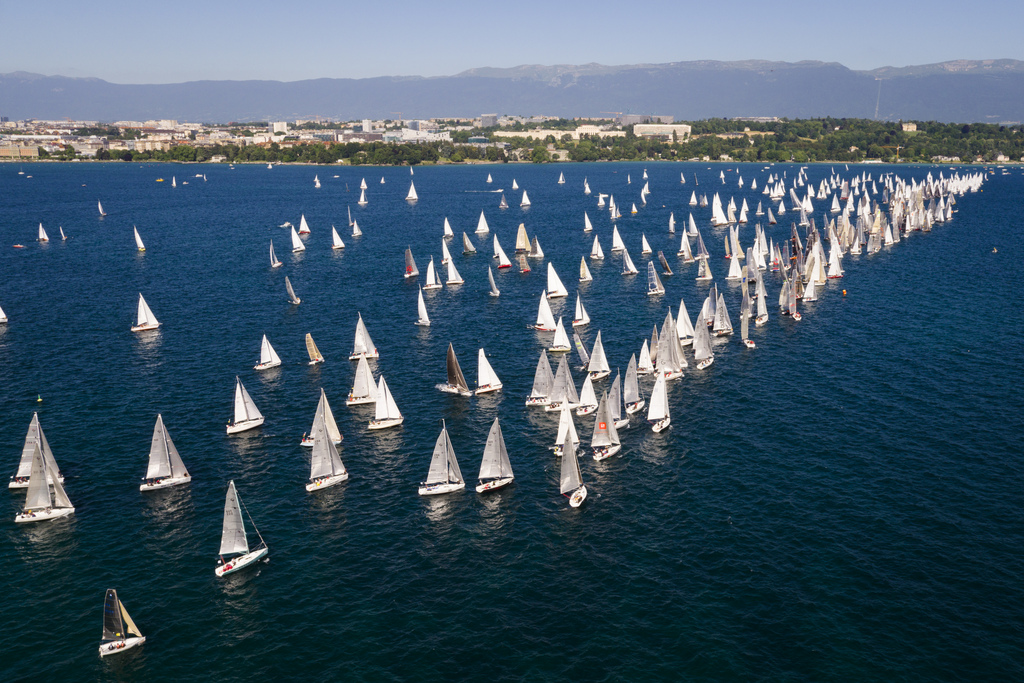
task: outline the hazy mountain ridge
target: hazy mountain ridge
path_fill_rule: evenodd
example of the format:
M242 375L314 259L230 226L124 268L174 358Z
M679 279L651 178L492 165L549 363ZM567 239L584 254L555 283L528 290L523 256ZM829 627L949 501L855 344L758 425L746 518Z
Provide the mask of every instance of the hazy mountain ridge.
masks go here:
M612 111L672 115L683 121L717 116L842 117L874 117L877 101L879 118L974 122L1024 121L1024 62L1013 60L958 60L936 64L855 71L837 63L702 60L661 64L608 65L522 65L510 68L479 68L444 77L397 76L362 79L316 79L300 81L201 81L155 85L114 84L97 78L74 78L18 72L0 75L0 115L15 119L143 120L164 118L205 122L296 119L320 115L338 119L393 118L400 110L405 118L476 116L484 112L570 116L598 116Z

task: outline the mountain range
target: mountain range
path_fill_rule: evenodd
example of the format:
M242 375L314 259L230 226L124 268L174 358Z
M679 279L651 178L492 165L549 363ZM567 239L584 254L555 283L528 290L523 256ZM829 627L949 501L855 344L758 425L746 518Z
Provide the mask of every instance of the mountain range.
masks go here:
M444 77L383 77L360 79L317 79L297 81L195 81L173 84L117 84L94 78L76 78L19 72L0 74L0 115L12 119L139 120L166 119L207 123L305 119L320 116L338 120L402 118L468 117L488 112L519 115L602 116L611 112L670 115L681 121L716 117L759 116L806 118L827 116L973 123L1021 122L1024 118L1024 61L1002 60L962 60L924 65L859 71L827 62L704 61L608 66L597 64L479 68Z

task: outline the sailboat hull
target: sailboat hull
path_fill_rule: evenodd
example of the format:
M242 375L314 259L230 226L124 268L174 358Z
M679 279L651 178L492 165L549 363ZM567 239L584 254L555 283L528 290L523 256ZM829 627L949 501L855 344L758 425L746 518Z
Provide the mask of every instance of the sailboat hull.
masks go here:
M454 394L467 397L472 396L473 392L467 389L466 390L451 384L440 384L436 385L437 389L445 393Z
M671 423L670 418L666 417L653 423L652 425L652 429L655 433L659 433L663 431L669 427Z
M515 479L512 477L503 477L501 478L493 479L486 482L482 482L476 486L476 493L483 493L501 488L511 483Z
M140 485L140 491L149 491L161 489L184 484L191 482L191 476L177 477L172 477L162 478L152 483L144 483Z
M602 371L592 371L589 373L592 381L596 381L607 377L610 375L610 371L600 370Z
M548 348L548 353L568 353L572 350L570 346L553 346Z
M590 404L588 405L582 405L577 408L575 412L577 416L583 416L588 415L593 413L597 410L598 406L595 404Z
M156 330L160 327L160 323L147 323L147 324L132 326L131 329L132 332L140 332Z
M215 568L215 573L219 578L241 570L268 556L269 551L268 547L264 547L233 559Z
M12 489L16 489L27 488L29 484L29 477L24 477L20 478L12 477L7 488ZM60 483L63 484L65 480L63 476L60 476L59 479Z
M427 327L431 325L430 321L427 321L419 320L415 322L415 325L420 326Z
M614 422L616 429L628 428L630 423L628 419L621 419L619 420L615 420Z
M350 395L345 401L346 405L350 406L354 405L375 404L376 401L375 397L366 396L358 397L354 397Z
M305 485L307 492L314 492L322 490L334 485L348 480L350 474L346 473L324 477Z
M261 363L254 366L254 370L264 370L280 366L282 361L271 361L266 363Z
M706 368L710 366L714 362L714 358L708 358L703 360L702 360L697 363L696 369L701 370Z
M755 325L758 327L762 326L768 322L768 315L758 316L755 320Z
M75 507L68 507L66 508L52 508L43 510L19 513L15 518L15 523L28 523L51 520L69 516L75 512Z
M607 447L597 447L593 449L593 459L596 461L600 461L609 458L613 456L621 451L621 445L617 444Z
M226 430L227 434L233 434L242 432L256 428L264 423L264 417L258 418L237 423L230 424L226 426Z
M358 360L362 357L369 359L367 360L379 358L379 353L375 351L371 353L354 353L349 356L349 360Z
M443 483L427 485L421 485L418 490L419 495L424 496L437 495L449 493L465 489L465 482L459 482L457 483Z
M626 404L626 414L631 415L638 413L644 408L645 404L645 400L642 399L634 403Z
M562 406L562 402L553 403L549 403L545 404L544 408L546 412L551 412L560 411ZM577 408L579 404L568 403L566 404L569 409L573 409Z
M314 447L315 439L311 436L305 436L300 442L300 447L310 448ZM335 446L340 446L343 440L334 441Z
M587 496L587 490L585 486L582 486L573 492L570 498L570 507L577 508L583 503Z
M397 426L403 423L404 417L394 418L382 420L374 420L370 422L368 429L373 430L378 430Z
M548 397L530 397L526 400L525 405L529 407L541 407L549 405L550 401Z
M489 393L502 390L503 384L499 383L494 385L487 385L479 387L475 390L475 394L478 395Z
M110 641L102 643L99 647L99 656L104 657L110 655L122 653L136 646L143 644L147 638L143 636L137 637L129 637L122 640Z

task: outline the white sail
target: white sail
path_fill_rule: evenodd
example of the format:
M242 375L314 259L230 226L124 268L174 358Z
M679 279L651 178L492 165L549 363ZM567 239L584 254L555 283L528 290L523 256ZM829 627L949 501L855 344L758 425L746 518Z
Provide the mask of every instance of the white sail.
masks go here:
M490 288L489 296L496 297L500 295L500 290L497 288L491 268L488 265L488 276Z
M459 285L464 283L464 281L456 268L453 260L449 260L447 264L447 277L446 284L450 286L453 285Z
M416 324L422 326L430 326L430 320L427 312L421 286L418 292L418 302L417 306L418 310L418 319Z
M261 344L260 357L258 368L267 368L281 365L281 360L264 333Z
M454 237L454 233L447 217L445 217L444 220L443 231L444 237L449 238Z
M440 289L442 286L434 266L433 257L431 257L426 270L426 281L424 287L428 290Z
M556 326L552 312L547 300L546 292L543 292L541 296L535 328L540 331L554 331Z
M271 240L269 252L271 265L272 268L281 266L283 264L276 256L273 245L273 241Z
M382 374L377 387L375 410L375 420L389 420L403 418L386 382Z
M67 238L64 233L62 227L59 226L59 229L62 241L66 241L68 239Z
M515 179L513 179L511 187L514 190L520 189Z
M512 478L513 474L498 418L495 418L488 435L484 450L478 477L482 483L486 480Z
M296 232L294 227L291 227L291 236L292 246L293 252L300 252L305 250L305 245L304 245Z
M452 258L446 240L442 239L442 259L441 264L447 264Z
M593 280L592 275L587 265L585 257L581 257L579 272L579 282L589 282Z
M549 397L554 383L554 378L547 355L546 350L542 350L538 362L532 387L530 397L532 399L545 399Z
M313 481L319 478L342 475L347 473L338 453L336 444L342 440L324 391L322 388L321 393L311 433L313 443L311 457L311 470L309 479Z
M574 445L579 443L580 441L570 410L570 405L563 402L559 410L559 425L555 443L557 447L563 445L567 438Z
M496 234L493 238L493 245L494 257L499 260L499 269L511 267L511 263L500 244Z
M585 379L581 390L579 402L580 410L597 407L598 403L595 391L593 387L593 381L592 376L588 374Z
M361 190L359 199L357 203L358 205L363 206L367 205L368 203L365 192L365 190Z
M427 486L442 484L460 484L464 481L447 431L444 425L435 445L427 477L423 484Z
M477 389L486 388L500 388L502 384L496 374L486 357L485 350L481 348L478 352L478 374Z
M298 230L298 234L310 234L311 231L303 213L300 218L300 226Z
M659 374L652 392L647 417L648 421L653 422L659 421L669 416L669 410L667 398L667 385L664 375Z
M285 284L287 293L289 297L289 300L292 304L297 305L301 303L301 299L296 296L295 292L288 276L285 276Z
M134 236L135 241L138 251L144 251L146 250L145 246L137 229L137 227L133 226ZM42 226L40 223L41 238L46 233L42 233Z
M567 291L556 272L552 264L549 261L547 273L547 294L548 298L564 297L567 296Z
M98 203L98 210L101 217L108 215L104 212L102 205L102 204L99 200Z
M641 254L644 255L653 253L651 246L646 238L645 234L642 234L642 247Z
M154 429L149 456L149 462L145 479L152 479L168 477L177 478L190 476L183 463L178 452L164 426L162 415L158 414Z
M610 373L610 369L603 346L601 332L599 329L587 369L591 375L606 376Z
M617 226L613 226L612 241L612 245L611 252L621 251L625 251L625 246L623 241L618 231Z
M350 405L362 403L367 403L376 402L376 384L371 373L368 362L365 356L360 356L358 363L352 388L346 402Z
M418 196L413 182L411 180L409 190L405 198L408 201L418 201Z
M564 174L560 172L559 178L557 182L557 184L563 184L565 183Z
M236 488L233 479L229 484L226 495L222 531L222 536L219 555L246 554L250 552Z
M481 211L476 230L475 229L476 234L485 234L489 232L489 228L483 211Z
M665 293L665 289L659 277L653 262L654 261L648 263L648 286L647 293L650 295L660 295Z
M476 253L476 249L471 242L465 232L463 232L463 243L464 249L463 253L466 254Z
M250 396L238 377L236 377L236 385L234 401L234 422L235 424L264 418L262 414L255 405Z
M355 334L353 351L350 355L350 360L354 360L362 356L369 358L375 358L379 357L377 350L369 335L360 313L358 319Z
M654 368L648 345L648 340L645 339L642 345L639 360L637 364L637 374L648 374L653 372ZM628 380L628 372L627 374L627 382Z
M520 205L523 208L531 206L531 203L528 197L527 191L525 189L523 192L522 199Z
M694 328L691 321L683 299L680 300L678 317L676 323L677 335L681 342L691 343L694 336Z
M623 248L622 250L623 268L622 274L629 275L637 274L638 270L633 263L627 249Z
M596 449L607 448L620 445L620 441L612 412L612 401L607 391L601 398L599 406L595 416L595 422L591 442L591 446Z
M563 494L573 493L582 486L582 478L576 454L575 443L572 439L563 438L560 443L564 445L563 449L560 473L560 492Z
M573 321L573 326L583 326L589 324L591 319L582 303L579 293L578 292Z
M587 213L585 211L584 216L584 232L590 232L594 229L591 221Z
M353 220L351 224L352 230L352 237L358 237L363 234L356 220Z
M332 249L344 249L345 245L335 227L333 225L331 226L332 232Z
M155 316L140 292L137 308L137 327L140 328L154 329L161 324Z
M359 187L362 191L363 190L367 189L368 186L364 177L363 179L362 177Z
M490 173L489 173L486 180L487 183L492 183L492 177Z
M585 177L584 184L584 194L586 195L590 195L591 193L591 189L588 182L586 178Z
M592 260L604 260L604 253L599 242L598 236L595 236L594 241L590 255Z
M571 350L571 348L567 333L563 325L562 318L559 318L555 328L555 334L553 342L550 348L551 351L563 351L567 352Z
M41 428L37 413L34 413L27 432L18 469L14 477L15 481L9 486L14 489L24 487L24 483L30 475L34 449L38 444L43 460L43 464L48 483L52 485L53 476L62 477L44 433Z
M638 376L638 367L635 355L631 355L630 361L628 365L623 386L623 401L628 406L639 401L640 399Z

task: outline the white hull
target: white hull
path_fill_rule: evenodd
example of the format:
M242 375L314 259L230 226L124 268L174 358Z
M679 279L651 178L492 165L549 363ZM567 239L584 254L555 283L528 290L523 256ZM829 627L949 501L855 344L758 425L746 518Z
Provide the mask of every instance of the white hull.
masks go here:
M630 423L628 419L622 419L614 421L616 429L623 429L628 427Z
M278 361L273 361L266 363L261 363L254 366L254 370L264 370L280 366L282 362Z
M608 377L610 374L610 370L608 371L591 371L589 374L592 381L596 381Z
M629 416L635 414L639 412L644 408L646 400L642 399L636 402L626 405L626 412Z
M268 555L269 549L265 547L259 549L231 560L215 568L215 573L218 577L222 577L240 570L255 563Z
M652 429L655 433L659 433L666 429L670 426L670 419L671 418L667 417L652 424Z
M473 395L473 391L465 391L453 385L447 384L439 384L436 388L443 392L468 397Z
M156 323L154 324L148 324L132 326L131 329L132 332L140 332L156 330L160 327L160 323Z
M300 441L300 447L311 448L315 445L315 439L310 436L307 436ZM339 440L334 442L335 446L340 446L343 441Z
M668 372L663 373L666 380L674 380L683 377L683 373L680 371L674 371Z
M696 369L700 370L705 369L713 363L714 359L712 358L707 358L697 363Z
M442 289L442 285L438 283L437 284L429 285L424 285L422 290L429 291Z
M381 420L374 420L369 423L368 429L373 430L378 430L400 425L405 419L400 417L401 418L396 418Z
M593 404L588 405L583 405L578 407L575 412L577 416L583 416L591 414L595 412L598 406Z
M122 640L103 642L99 647L99 654L101 657L124 652L138 645L143 644L147 639L143 636L137 637L129 637Z
M585 486L582 486L575 491L574 491L570 498L570 506L577 509L587 497L587 490Z
M443 483L428 485L420 485L418 491L419 495L424 496L437 495L449 493L465 489L465 482L457 483Z
M253 429L263 424L265 417L261 417L256 419L244 421L239 423L230 424L226 426L226 430L227 434L234 434Z
M569 353L572 349L568 346L553 346L548 349L549 353Z
M52 508L44 510L29 512L22 512L15 517L15 523L29 523L50 520L68 516L76 512L74 507L66 508Z
M191 480L191 475L181 477L170 477L157 480L153 483L144 483L140 485L140 491L151 491L189 483Z
M354 405L371 404L375 404L376 401L375 398L367 396L361 397L352 397L351 395L345 401L346 405L350 406Z
M683 346L692 346L693 341L693 337L688 337L686 338L680 338L680 345Z
M349 356L349 360L357 361L359 358L364 357L368 359L375 359L379 358L379 353L375 352L371 353L356 353Z
M562 406L562 402L554 403L555 404L549 403L544 406L545 412L551 412L560 411ZM566 404L569 409L574 409L578 407L578 404L567 403L569 404Z
M598 461L603 460L611 457L621 451L621 445L613 445L609 447L604 447L594 448L593 453L593 460Z
M10 489L16 489L27 488L29 484L29 478L27 477L22 478L22 480L17 480L12 477L8 487ZM65 480L63 476L60 476L59 479L60 483L63 484Z
M349 475L347 472L342 474L328 476L309 483L305 487L308 492L314 492L325 489L341 482L348 480Z
M488 385L480 387L475 390L475 394L478 395L502 390L503 385L499 383L495 385Z
M743 340L743 342L746 348L751 349L752 349L756 348L756 344L752 340L746 339L748 340Z
M509 484L513 481L513 477L506 477L495 479L480 484L476 486L476 493L482 493L495 490L503 487Z
M529 407L541 407L549 405L549 397L531 397L526 400L525 405Z
M431 325L430 321L425 321L419 320L415 322L415 325L420 326L427 327Z
M325 361L321 358L319 359L315 359L308 362L308 365L311 365L309 366L321 364Z

